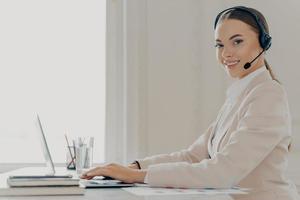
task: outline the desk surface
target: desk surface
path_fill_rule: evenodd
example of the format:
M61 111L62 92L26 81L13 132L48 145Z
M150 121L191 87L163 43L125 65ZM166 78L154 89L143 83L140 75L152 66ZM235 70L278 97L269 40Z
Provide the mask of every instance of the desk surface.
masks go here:
M7 200L67 200L103 200L101 199L108 200L161 200L159 199L168 200L211 200L237 200L241 199L246 200L250 200L265 199L262 197L266 197L264 193L255 192L251 192L250 194L231 195L225 194L227 195L221 194L212 194L208 195L194 194L182 195L184 194L176 195L166 195L138 196L119 188L97 188L93 189L86 189L84 195L80 195L76 196L77 195L67 196L68 195L60 196L22 196L0 197L0 200L4 199ZM21 172L28 172L28 168L25 168L4 173L0 175L3 176L13 175L16 171ZM61 167L62 171L56 170L61 173L65 173L65 169ZM37 168L33 168L36 170L29 169L30 172L34 171L38 172ZM42 173L45 168L40 168ZM271 197L267 199L272 199Z
M173 200L195 200L193 199L202 200L230 200L234 199L231 196L222 194L214 195L201 195L197 194L197 195L193 194L183 195L182 194L178 195L171 195L149 196L138 196L119 188L96 188L92 189L85 189L85 195L73 195L69 196L65 195L59 196L10 196L0 197L0 200L4 199L7 200L54 200L97 200L101 199L107 200L105 199L114 200L156 200L160 199ZM14 173L26 175L29 171L29 174L34 174L31 172L35 172L35 174L42 174L45 172L45 168L39 168L33 167L35 168L24 168L0 174L0 176L5 178L9 175L14 175ZM63 175L67 171L63 168L55 168L59 175L61 172Z
M112 189L101 189L97 188L99 189L87 189L84 196L39 196L17 197L0 197L1 200L3 199L8 200L158 200L162 199L167 200L222 200L232 200L231 196L225 195L187 195L165 196L137 196L118 188Z

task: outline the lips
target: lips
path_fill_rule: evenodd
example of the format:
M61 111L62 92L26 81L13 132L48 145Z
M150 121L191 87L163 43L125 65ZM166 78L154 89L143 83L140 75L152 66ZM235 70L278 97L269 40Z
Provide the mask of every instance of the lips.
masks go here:
M226 67L230 69L236 66L240 61L238 60L234 60L236 61L225 61L223 62Z

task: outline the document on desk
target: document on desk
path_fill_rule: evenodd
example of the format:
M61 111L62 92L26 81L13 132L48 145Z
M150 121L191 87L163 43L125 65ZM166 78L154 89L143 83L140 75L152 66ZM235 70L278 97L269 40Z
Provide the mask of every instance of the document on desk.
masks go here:
M156 187L140 186L136 186L138 187L122 188L122 189L128 192L138 196L146 196L167 195L198 195L215 195L222 194L247 194L249 190L250 189L236 187L229 189L215 189L211 188L201 189L191 189L171 188L160 188Z
M66 181L61 182L57 180L53 182L51 182L52 186L47 186L49 185L44 182L38 179L38 184L26 181L25 187L19 187L21 186L15 187L9 186L7 182L10 175L11 177L12 173L14 173L17 171L12 171L14 172L9 172L1 174L0 175L0 197L5 196L27 196L58 195L84 195L85 189L78 186L78 180L73 181L69 182L70 181L64 182ZM24 185L24 183L18 183L18 185ZM14 186L17 183L13 183ZM13 182L8 182L11 183ZM39 186L42 185L44 186Z

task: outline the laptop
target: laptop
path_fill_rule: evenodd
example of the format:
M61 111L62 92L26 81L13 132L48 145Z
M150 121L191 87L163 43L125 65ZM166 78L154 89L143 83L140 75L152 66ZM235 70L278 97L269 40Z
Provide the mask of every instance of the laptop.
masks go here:
M41 146L46 165L48 167L44 168L46 167L39 168L41 167L36 167L28 168L28 171L25 167L24 173L23 170L21 175L16 175L10 176L10 178L17 179L32 179L37 178L35 179L50 178L70 178L74 177L70 174L68 174L66 170L61 170L57 173L55 169L54 165L48 146L44 132L41 121L39 115L38 116L37 114L35 123L39 139L40 139Z
M44 178L72 178L72 174L68 174L64 173L68 170L63 170L63 174L62 172L57 173L54 166L47 142L42 124L39 115L37 115L35 124L36 126L40 141L47 168L42 168L43 173L37 172L38 173L28 175L28 174L24 175L20 175L12 176L10 177L17 179L35 178L39 179ZM122 181L111 179L107 179L107 177L98 176L90 180L86 180L82 179L80 182L80 186L87 188L112 188L127 187L134 186L134 184L130 184L122 182ZM34 168L32 168L31 171L32 174L32 172Z

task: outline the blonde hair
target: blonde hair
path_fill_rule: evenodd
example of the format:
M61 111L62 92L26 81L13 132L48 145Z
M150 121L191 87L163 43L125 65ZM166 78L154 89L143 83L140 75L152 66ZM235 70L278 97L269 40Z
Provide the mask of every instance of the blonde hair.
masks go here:
M281 82L276 78L274 73L271 67L268 63L266 59L264 59L264 63L272 78L274 80L281 84ZM288 151L290 151L291 150L292 142L290 142L288 146Z
M276 77L271 67L267 61L268 60L264 59L264 63L271 76L273 80L277 81L279 84L280 82Z

